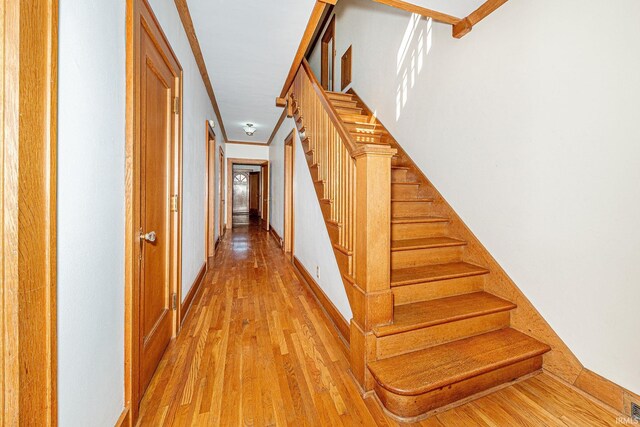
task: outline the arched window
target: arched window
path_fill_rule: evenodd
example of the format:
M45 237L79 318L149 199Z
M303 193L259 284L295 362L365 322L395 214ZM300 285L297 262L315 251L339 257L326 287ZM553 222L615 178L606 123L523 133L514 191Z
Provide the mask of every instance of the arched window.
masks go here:
M240 173L236 173L234 177L234 184L238 184L242 185L244 184L246 185L248 180L246 174Z

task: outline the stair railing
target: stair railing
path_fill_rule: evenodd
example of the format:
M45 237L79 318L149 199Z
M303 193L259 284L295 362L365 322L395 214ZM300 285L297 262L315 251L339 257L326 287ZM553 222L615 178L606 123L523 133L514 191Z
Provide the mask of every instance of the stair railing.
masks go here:
M396 150L387 145L355 143L329 98L319 83L307 61L303 61L288 93L288 98L311 170L317 192L353 313L350 330L351 369L356 379L365 390L373 389L373 380L366 365L369 360L375 359L375 339L372 333L373 326L390 323L393 318L393 298L390 286L391 159Z

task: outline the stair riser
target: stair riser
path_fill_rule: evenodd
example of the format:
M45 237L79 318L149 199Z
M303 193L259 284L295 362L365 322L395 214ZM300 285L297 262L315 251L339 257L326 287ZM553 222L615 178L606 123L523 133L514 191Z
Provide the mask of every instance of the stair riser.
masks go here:
M464 253L464 246L453 246L449 247L430 248L406 250L402 251L391 251L391 263L393 269L398 268L410 267L445 263L457 261L461 261Z
M397 224L392 224L391 233L392 239L396 240L413 239L447 235L446 234L448 226L448 222L439 222L435 223L419 223Z
M341 115L343 114L356 115L361 115L362 111L362 109L358 108L357 108L335 107L336 111Z
M314 152L312 151L305 153L305 156L308 164L310 165L315 163Z
M324 184L321 182L314 182L314 187L319 198L324 198Z
M353 139L356 143L365 144L385 144L385 137L378 135L369 135L365 133L360 133L350 132Z
M406 396L395 394L385 389L376 382L374 389L384 406L391 412L400 417L414 417L490 389L540 370L542 366L542 356L537 356L517 363L476 376L463 381L416 396Z
M392 201L391 208L392 216L395 217L423 216L426 216L430 214L432 210L432 202L408 202Z
M392 169L391 172L392 181L395 182L406 182L408 179L408 173L409 171L405 169Z
M323 202L320 203L321 210L325 219L330 218L331 208L331 203Z
M302 146L305 153L310 151L311 147L310 148L309 140L308 139L304 139L302 142Z
M311 176L313 181L318 181L319 179L319 168L316 164L315 166L310 166L309 169Z
M349 94L339 93L332 93L328 92L327 95L330 100L335 101L333 100L340 101L353 101L353 95Z
M397 286L392 288L394 296L394 305L401 305L415 302L424 301L475 292L482 291L484 287L485 279L486 275L481 275L462 278L445 280L401 286Z
M430 347L508 327L510 322L510 313L507 311L447 323L411 331L378 338L376 342L376 351L378 359L386 358L414 351L422 350Z
M361 114L341 114L340 117L345 123L368 123L372 120L369 116Z
M417 198L419 193L419 185L415 185L397 184L391 183L391 192L392 198Z
M332 99L332 104L337 108L357 108L357 102L352 100L340 99Z

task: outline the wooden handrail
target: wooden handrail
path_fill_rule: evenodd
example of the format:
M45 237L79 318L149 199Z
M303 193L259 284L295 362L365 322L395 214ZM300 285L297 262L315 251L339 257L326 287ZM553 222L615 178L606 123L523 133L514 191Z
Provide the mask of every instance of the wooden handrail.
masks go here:
M348 149L351 155L354 153L357 147L351 135L344 125L333 105L314 73L310 65L306 59L303 59L301 66L304 70L311 82L312 86L325 110L333 123Z

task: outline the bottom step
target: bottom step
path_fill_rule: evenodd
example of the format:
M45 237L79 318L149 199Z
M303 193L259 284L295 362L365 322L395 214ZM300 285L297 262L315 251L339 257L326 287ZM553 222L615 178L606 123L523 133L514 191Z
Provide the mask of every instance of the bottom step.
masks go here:
M550 347L526 335L512 329L504 329L477 336L369 363L369 368L376 381L375 392L388 410L400 417L414 417L539 370L542 366L542 355L550 350Z

